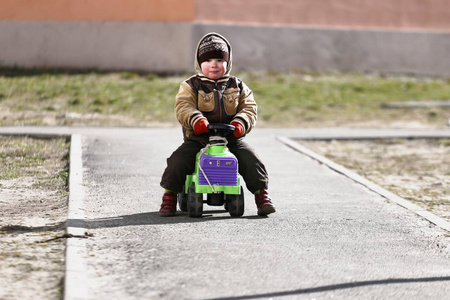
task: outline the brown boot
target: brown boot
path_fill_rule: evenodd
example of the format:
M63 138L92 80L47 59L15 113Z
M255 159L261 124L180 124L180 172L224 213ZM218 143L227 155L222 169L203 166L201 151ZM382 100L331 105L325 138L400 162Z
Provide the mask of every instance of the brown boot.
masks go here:
M159 211L159 215L162 217L174 216L176 212L177 200L177 195L172 192L168 191L166 192L165 192L162 198L162 202L161 207Z
M271 201L271 199L267 191L265 190L261 190L259 194L255 194L255 200L258 210L258 215L261 216L265 216L269 214L273 213L276 211Z

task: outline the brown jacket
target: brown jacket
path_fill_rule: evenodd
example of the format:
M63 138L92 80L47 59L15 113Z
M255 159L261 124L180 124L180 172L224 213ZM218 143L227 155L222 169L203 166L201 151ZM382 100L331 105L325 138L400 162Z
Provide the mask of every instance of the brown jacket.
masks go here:
M253 98L253 93L241 80L235 77L229 77L225 80L212 81L203 76L195 75L182 83L176 98L175 110L176 116L182 127L186 139L189 139L193 133L193 129L196 122L203 118L207 118L209 123L224 123L228 124L234 121L238 122L243 125L245 134L249 133L253 128L256 122L257 116L257 105Z
M250 132L255 125L257 117L257 105L253 97L253 92L247 87L243 81L236 77L229 75L232 64L231 45L227 42L230 54L230 60L228 64L227 71L224 77L214 81L206 77L201 73L201 69L196 58L195 67L198 73L181 83L179 91L176 97L175 112L178 120L182 126L185 139L204 140L204 138L193 135L194 126L200 119L205 118L211 123L225 123L238 122L244 126L244 135ZM219 36L227 41L225 38L215 33L211 33ZM196 56L197 57L198 46L197 45ZM212 34L207 34L204 38Z

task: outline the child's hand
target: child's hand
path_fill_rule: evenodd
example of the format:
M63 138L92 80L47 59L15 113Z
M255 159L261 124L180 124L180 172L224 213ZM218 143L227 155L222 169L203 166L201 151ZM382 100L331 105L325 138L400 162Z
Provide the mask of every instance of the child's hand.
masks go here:
M210 123L206 120L208 119L201 119L195 123L194 128L194 135L199 135L203 133L209 132L208 126L209 124Z
M240 123L236 122L231 122L230 124L236 127L235 131L233 131L233 135L238 138L242 136L244 133L244 128Z

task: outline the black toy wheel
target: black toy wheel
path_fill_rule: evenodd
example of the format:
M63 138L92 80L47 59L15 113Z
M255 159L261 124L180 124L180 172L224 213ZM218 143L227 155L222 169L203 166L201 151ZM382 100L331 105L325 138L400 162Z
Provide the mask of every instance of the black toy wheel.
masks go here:
M190 217L194 217L197 218L202 216L203 208L203 194L195 192L195 186L191 186L188 190L187 201L187 210Z
M232 195L228 194L224 197L226 197L226 208L232 217L239 217L243 215L244 213L244 193L242 185L241 187L241 191L239 195Z
M180 210L184 212L187 212L187 194L185 192L185 188L183 185L183 190L182 192L177 194L177 198Z

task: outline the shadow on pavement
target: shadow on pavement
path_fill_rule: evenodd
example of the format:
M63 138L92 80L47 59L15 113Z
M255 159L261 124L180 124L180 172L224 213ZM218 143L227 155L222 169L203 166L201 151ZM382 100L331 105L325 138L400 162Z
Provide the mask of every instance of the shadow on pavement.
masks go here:
M311 288L293 290L289 291L285 291L261 294L250 295L244 296L238 296L218 298L214 298L206 299L204 300L234 300L257 299L264 299L274 297L288 296L304 294L324 292L343 289L347 289L361 287L365 286L382 285L397 284L416 283L450 281L450 275L445 277L436 277L414 278L398 278L353 282L332 285L328 285Z
M233 219L225 210L212 210L208 211L204 211L202 218L190 218L187 213L178 211L174 217L160 217L158 212L141 213L128 215L95 219L67 219L67 226L70 227L83 228L90 229L105 228L129 226L154 225L159 225L183 223L203 222ZM268 218L266 217L261 217L256 215L244 216L240 219L255 219L255 220Z

